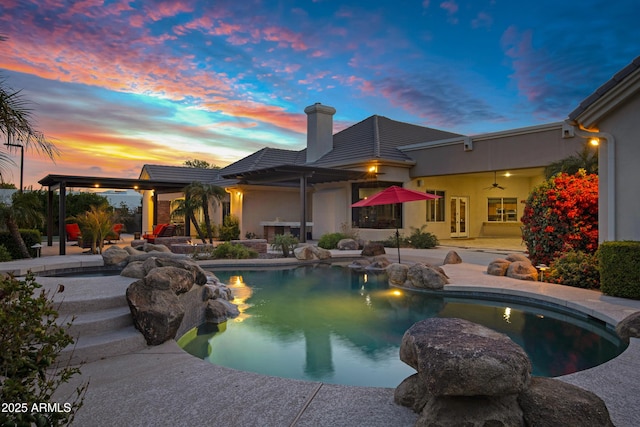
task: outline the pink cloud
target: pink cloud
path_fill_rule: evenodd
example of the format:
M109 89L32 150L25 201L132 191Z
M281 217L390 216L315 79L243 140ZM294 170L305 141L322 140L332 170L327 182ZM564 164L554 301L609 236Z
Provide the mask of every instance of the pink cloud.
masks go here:
M458 11L459 7L455 1L451 0L448 0L441 3L440 4L440 8L444 9L445 10L450 14L454 14Z
M193 12L193 6L185 2L170 0L159 2L154 2L153 6L149 6L144 10L153 21L158 21L165 18L175 16L181 13Z

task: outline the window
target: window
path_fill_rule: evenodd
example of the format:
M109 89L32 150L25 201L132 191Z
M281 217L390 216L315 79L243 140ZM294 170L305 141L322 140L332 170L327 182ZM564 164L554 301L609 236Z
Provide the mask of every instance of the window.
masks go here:
M388 204L375 206L356 208L352 208L352 226L362 228L387 229L402 228L402 204ZM379 192L393 185L402 186L402 183L394 182L390 182L374 181L374 182L352 183L352 204Z
M517 207L517 198L513 198L488 198L488 216L487 220L491 222L518 222Z
M426 200L426 222L445 222L445 192L441 190L425 190L426 193L435 195L440 196L440 199Z

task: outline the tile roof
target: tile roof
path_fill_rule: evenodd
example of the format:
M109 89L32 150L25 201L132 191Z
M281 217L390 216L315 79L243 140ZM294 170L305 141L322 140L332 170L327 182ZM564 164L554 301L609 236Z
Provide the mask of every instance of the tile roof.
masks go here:
M333 150L312 164L316 166L335 166L373 159L400 161L413 161L410 157L400 151L396 147L417 143L450 138L462 135L421 126L392 120L382 116L374 115L334 135L333 140L334 144Z
M143 179L144 173L148 174L148 179L155 181L179 182L190 183L194 181L211 182L219 178L220 171L215 169L207 169L182 166L170 166L145 164L142 169L139 179Z
M640 68L640 56L638 56L629 64L617 73L609 80L602 85L594 92L581 102L579 106L569 114L568 118L573 121L599 99L621 82L634 71Z
M221 186L230 186L238 182L233 179L226 179L221 177L286 165L325 167L338 167L360 161L375 159L406 162L413 160L396 147L422 142L451 138L461 135L426 127L392 120L382 116L374 115L356 124L333 135L333 150L315 162L306 164L306 149L296 151L266 147L219 170L211 170L176 166L144 165L142 174L145 170L152 180L183 182L201 181Z

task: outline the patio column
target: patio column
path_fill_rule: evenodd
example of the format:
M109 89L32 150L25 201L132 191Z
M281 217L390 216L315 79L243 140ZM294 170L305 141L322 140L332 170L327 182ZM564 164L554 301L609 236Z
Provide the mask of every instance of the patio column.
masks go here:
M54 224L53 217L53 190L49 187L47 196L47 246L53 246L53 228Z

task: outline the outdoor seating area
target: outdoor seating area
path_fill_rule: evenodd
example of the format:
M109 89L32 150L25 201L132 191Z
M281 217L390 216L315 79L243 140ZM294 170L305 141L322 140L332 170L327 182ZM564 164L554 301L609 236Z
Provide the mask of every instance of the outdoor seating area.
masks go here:
M77 245L82 248L90 248L93 242L89 239L83 239L80 226L76 223L65 224L66 238L66 242L77 242ZM120 223L115 223L111 230L104 238L104 242L110 244L116 241L121 241L121 235L124 225Z

